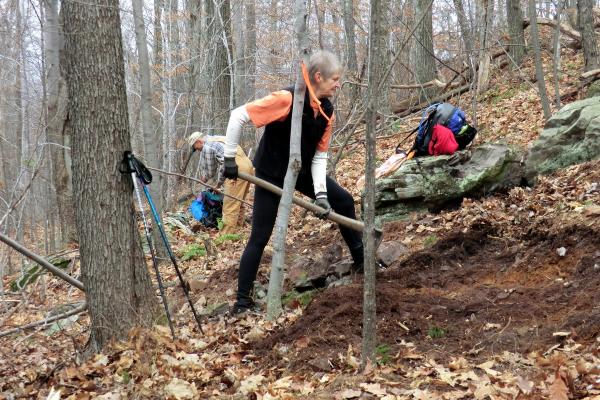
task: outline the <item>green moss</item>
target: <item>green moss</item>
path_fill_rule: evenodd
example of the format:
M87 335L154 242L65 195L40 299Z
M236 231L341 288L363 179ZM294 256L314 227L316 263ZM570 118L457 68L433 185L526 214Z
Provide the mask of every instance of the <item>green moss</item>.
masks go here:
M428 332L427 336L433 339L441 338L444 337L447 332L447 330L441 327L433 326L428 329Z
M180 251L180 260L185 261L206 255L206 249L202 246L198 244L192 244L187 246Z
M226 241L237 241L241 240L242 236L241 234L223 234L216 238L214 242L218 245L223 243Z
M305 307L310 303L315 296L318 290L311 290L302 292L298 292L294 290L287 293L283 296L282 300L283 306L290 307L296 305L293 303L298 303L300 306Z

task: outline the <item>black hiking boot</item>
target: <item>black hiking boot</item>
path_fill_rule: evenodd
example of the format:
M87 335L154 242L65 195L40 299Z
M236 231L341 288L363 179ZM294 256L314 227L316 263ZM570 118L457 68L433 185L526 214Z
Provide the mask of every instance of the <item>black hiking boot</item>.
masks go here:
M258 314L261 310L260 306L255 303L254 301L250 300L238 300L230 309L228 313L231 316L238 317L242 317L249 313Z

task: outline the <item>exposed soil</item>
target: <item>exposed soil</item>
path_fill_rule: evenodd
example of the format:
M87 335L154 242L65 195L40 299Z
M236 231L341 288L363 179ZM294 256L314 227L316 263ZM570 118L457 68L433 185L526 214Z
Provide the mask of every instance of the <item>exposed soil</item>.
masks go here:
M600 308L597 303L600 286L600 231L594 219L542 217L538 222L524 222L512 227L512 235L504 235L502 224L482 220L465 229L458 226L441 236L433 246L413 253L392 265L377 276L377 343L390 345L392 354L409 350L399 344L405 341L414 343L419 351L441 363L462 354L476 361L507 351L524 354L534 351L543 352L563 340L565 336L552 336L556 332L570 332L570 336L580 343L591 343L596 337L600 328ZM317 355L335 368L348 347L361 348L362 321L362 276L355 276L351 285L323 290L293 325L249 345L270 362L296 370L315 370L314 360ZM401 238L406 222L387 227L386 238Z

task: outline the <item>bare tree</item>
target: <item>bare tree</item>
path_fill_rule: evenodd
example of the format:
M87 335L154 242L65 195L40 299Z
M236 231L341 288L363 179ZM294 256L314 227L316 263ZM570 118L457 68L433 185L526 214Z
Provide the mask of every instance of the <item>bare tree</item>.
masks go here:
M345 36L346 54L347 74L350 79L357 82L359 78L358 69L358 65L356 49L356 41L354 15L354 4L353 0L342 0L344 26ZM355 104L355 101L358 97L359 87L352 84L349 97L349 104Z
M246 22L246 26L245 61L246 67L245 69L247 74L246 81L247 88L246 93L246 98L240 99L240 103L256 97L256 74L257 70L256 66L257 40L256 15L255 0L245 0Z
M577 18L578 28L581 32L583 52L585 64L584 71L589 71L600 67L600 61L597 41L594 27L593 8L594 2L591 0L577 0L577 10L578 20Z
M474 55L473 50L473 44L474 42L470 27L467 21L464 5L462 0L453 0L458 20L461 33L462 41L466 52L466 56L467 64L469 67L472 78L475 74L475 64L473 58Z
M526 52L525 39L524 35L523 14L521 8L520 0L506 0L506 8L509 36L509 54L514 62L513 67L520 65L523 58Z
M384 70L382 61L386 51L385 42L386 34L384 18L384 12L387 8L387 0L373 0L371 4L370 23L368 73L368 81L369 87L367 109L365 117L366 123L366 145L365 178L364 214L365 226L363 241L365 245L365 266L363 301L362 363L364 368L368 360L375 361L375 349L377 341L376 333L376 277L375 242L375 174L376 152L376 131L379 100L379 90L380 84L383 80Z
M535 68L539 94L542 105L545 120L548 120L551 116L551 112L545 82L543 67L541 58L541 54L538 31L537 25L536 4L536 0L529 0L528 6L529 8L529 16L531 23L530 27L531 31L531 37L532 45L535 57Z
M143 14L143 4L142 0L132 0L132 6L138 55L140 90L140 116L145 158L148 164L152 166L158 167L162 166L160 150L162 141L161 134L161 130L155 128L154 119L152 111L152 99L153 95L150 72L150 65L148 53L146 32ZM161 214L163 209L162 192L162 188L163 180L161 174L155 174L150 190L151 195L157 212ZM162 241L158 229L152 229L152 235L158 259L167 259L167 250Z
M478 6L480 10L479 21L480 30L479 39L479 43L480 47L479 52L478 75L477 80L477 93L482 93L488 88L489 82L489 77L491 61L491 52L490 48L491 38L491 30L493 23L493 16L494 4L493 0L479 0Z
M432 11L430 7L427 7L428 0L415 0L415 14L419 19L423 14L422 22L419 24L414 36L415 40L411 62L415 76L416 83L421 84L432 81L436 78L436 70L433 49L433 44ZM424 100L429 101L435 89L422 88L420 97Z
M233 76L232 63L232 40L230 10L230 4L229 0L218 1L214 0L205 2L206 6L208 21L207 32L209 33L211 53L209 57L212 61L210 69L210 84L209 84L211 96L210 105L210 127L212 132L224 132L228 121L228 113L231 108L234 100L232 94L233 87L232 80Z
M152 324L158 305L146 266L135 221L130 176L119 173L119 166L124 151L130 149L130 138L125 87L119 4L117 0L80 2L69 0L62 2L65 36L65 61L70 110L73 127L73 180L76 209L76 222L80 246L82 277L91 319L91 331L87 349L92 352L99 351L111 338L122 339L132 326Z
M280 314L282 309L281 298L284 270L286 237L293 194L295 189L297 178L301 168L301 148L300 143L302 131L302 117L306 88L301 69L298 70L293 99L290 144L290 150L288 166L284 181L283 190L274 227L273 252L267 299L267 318L273 319ZM295 28L300 58L308 65L309 53L309 44L306 23L308 17L307 8L307 0L295 0L294 14L295 18Z
M553 36L553 67L555 99L555 104L557 108L561 107L560 85L559 84L560 79L561 49L561 44L560 40L561 36L560 25L561 17L565 4L565 0L558 0L558 4L555 17L556 24Z
M59 54L63 43L62 26L59 20L57 0L43 0L46 21L44 26L46 75L47 99L47 135L50 146L50 154L52 165L52 179L55 189L59 216L61 237L60 244L76 240L75 219L72 198L71 171L66 163L70 156L67 147L65 126L67 118L67 100L65 83L61 73L60 59Z

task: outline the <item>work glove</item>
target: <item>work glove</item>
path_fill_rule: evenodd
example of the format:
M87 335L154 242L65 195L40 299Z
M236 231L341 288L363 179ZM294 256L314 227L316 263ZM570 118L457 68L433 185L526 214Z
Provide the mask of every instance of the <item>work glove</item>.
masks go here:
M224 170L223 174L225 178L232 179L237 179L238 175L238 167L235 161L235 157L225 157L224 160Z
M331 206L328 201L327 192L320 192L316 194L315 206L316 205L324 209L324 211L320 212L315 212L315 216L316 216L321 219L326 219L329 214L331 211Z

